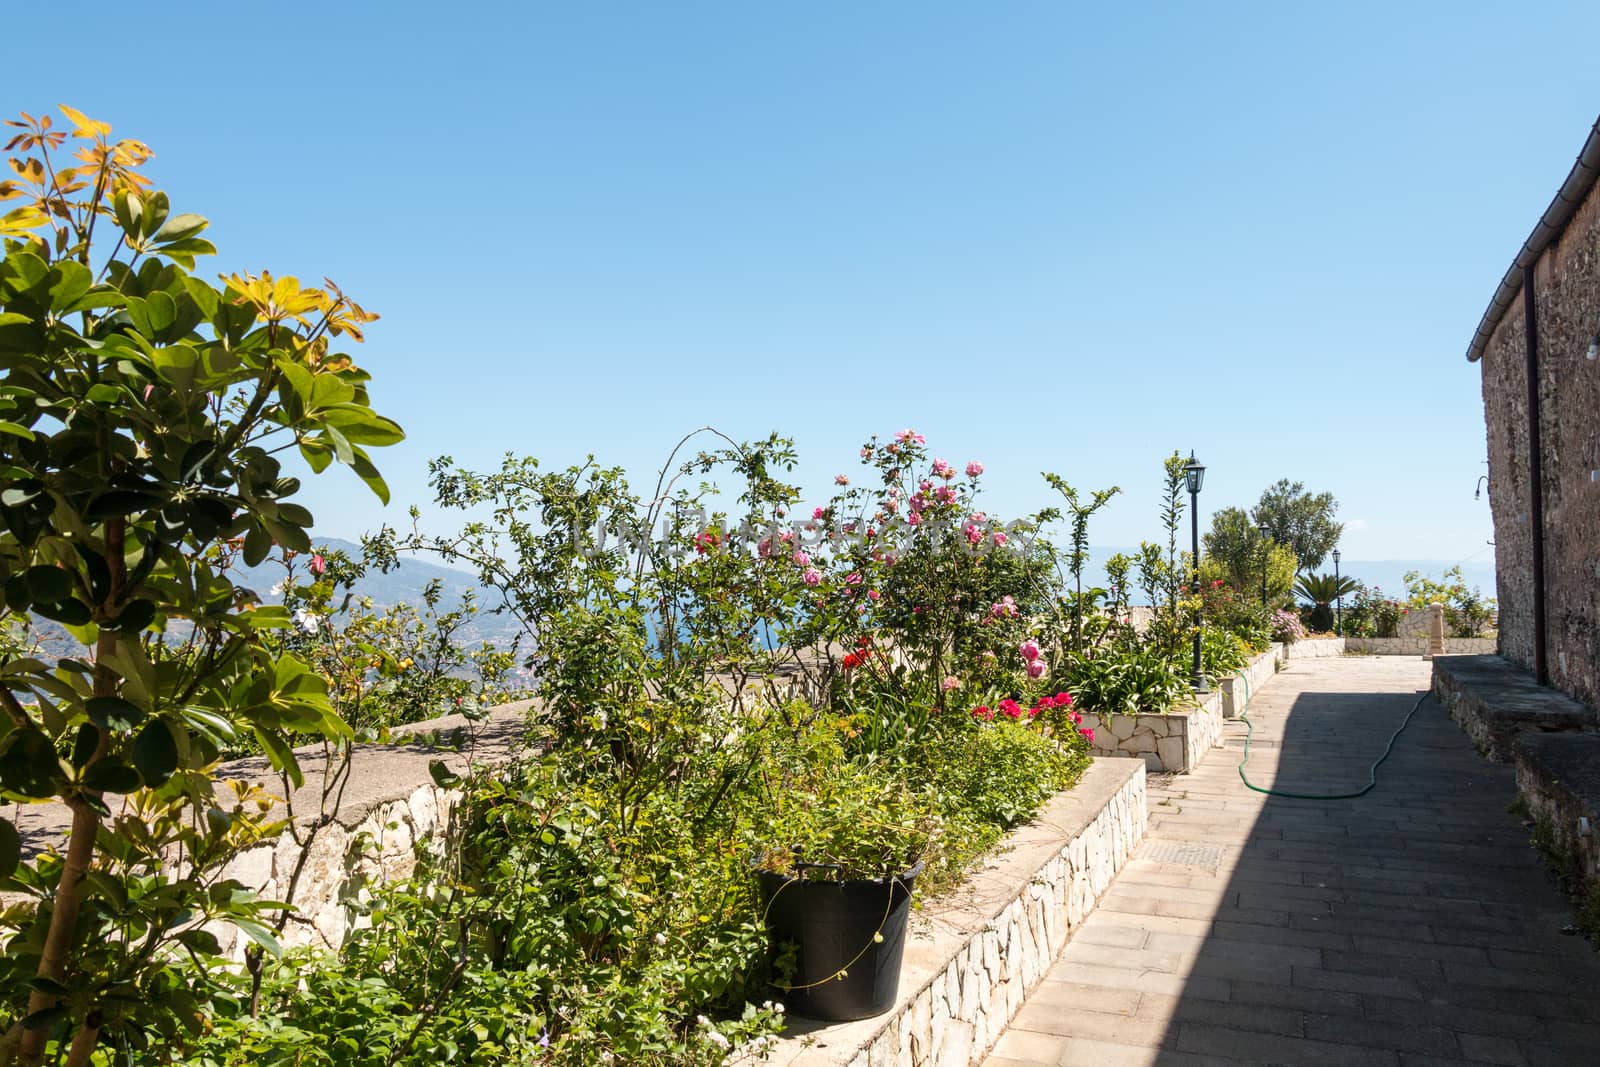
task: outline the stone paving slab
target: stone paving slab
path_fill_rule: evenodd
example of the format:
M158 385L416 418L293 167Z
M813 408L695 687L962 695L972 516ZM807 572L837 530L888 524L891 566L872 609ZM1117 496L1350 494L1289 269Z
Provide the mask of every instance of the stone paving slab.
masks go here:
M1506 809L1517 794L1511 768L1484 761L1442 707L1429 696L1402 734L1372 793L1360 799L1322 802L1271 798L1244 789L1237 772L1244 725L1229 723L1223 745L1191 776L1150 779L1150 825L1144 845L1073 938L986 1061L992 1067L1051 1065L1197 1067L1252 1063L1424 1067L1431 1064L1600 1065L1600 957L1583 939L1562 933L1571 912L1531 847L1527 827ZM1300 660L1262 689L1249 711L1258 736L1276 744L1253 747L1247 771L1259 785L1308 792L1343 792L1366 785L1367 769L1429 683L1430 666L1415 656ZM1147 857L1202 845L1221 849L1216 866L1161 863Z

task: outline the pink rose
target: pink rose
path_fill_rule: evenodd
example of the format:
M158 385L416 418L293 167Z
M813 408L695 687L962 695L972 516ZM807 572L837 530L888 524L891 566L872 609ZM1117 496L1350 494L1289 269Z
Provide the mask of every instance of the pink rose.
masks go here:
M863 446L860 452L860 457L865 460L870 458L872 455L872 450L870 446Z
M326 568L325 560L322 554L312 554L310 566L312 573L319 575L323 574Z
M931 470L934 475L941 478L949 478L953 476L954 471L951 465L944 458L936 458L933 462Z
M985 512L977 511L970 516L970 522L981 525L986 524L988 520Z
M1040 658L1041 652L1040 648L1035 641L1030 639L1023 642L1019 645L1019 652L1023 659L1028 662L1032 662Z
M811 561L808 553L802 550L796 550L791 557L794 564L800 567L805 567L809 565Z
M952 675L944 678L941 684L942 691L949 692L960 688L961 683L958 677Z
M1046 666L1042 659L1035 659L1028 663L1026 670L1030 679L1036 679L1042 676L1045 672Z
M907 521L909 526L918 526L921 521L920 510L913 510L907 517Z
M976 524L970 524L964 529L964 534L969 544L975 545L983 540L983 533Z
M849 483L849 477L843 474L839 474L835 476L834 481L836 485L843 486L847 486Z
M1007 543L1008 539L1005 533L996 531L992 535L992 542L997 547L1002 547Z
M814 509L813 516L813 520L819 520L824 518L826 514L826 508L819 506Z
M967 464L965 469L966 473L970 477L975 478L981 475L984 470L984 465L978 461L972 461Z
M821 572L814 568L807 568L802 575L803 582L809 587L816 587L821 583L822 577Z
M879 599L881 595L879 591L875 589L868 589L867 595L869 599L875 601Z

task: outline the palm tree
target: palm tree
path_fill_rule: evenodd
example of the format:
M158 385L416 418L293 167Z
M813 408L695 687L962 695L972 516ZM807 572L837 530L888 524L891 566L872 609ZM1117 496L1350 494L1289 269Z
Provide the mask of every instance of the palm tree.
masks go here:
M1300 576L1296 585L1296 592L1314 604L1310 620L1311 629L1318 631L1327 631L1333 628L1333 615L1330 605L1343 596L1354 592L1359 587L1355 579L1345 576L1336 577L1331 574L1314 575L1309 574Z

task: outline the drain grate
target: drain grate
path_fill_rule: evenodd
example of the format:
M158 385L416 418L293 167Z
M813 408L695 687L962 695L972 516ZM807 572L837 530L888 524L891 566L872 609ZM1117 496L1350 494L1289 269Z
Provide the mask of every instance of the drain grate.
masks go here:
M1208 846L1171 841L1157 841L1148 843L1141 858L1154 862L1205 868L1215 870L1221 865L1221 847Z

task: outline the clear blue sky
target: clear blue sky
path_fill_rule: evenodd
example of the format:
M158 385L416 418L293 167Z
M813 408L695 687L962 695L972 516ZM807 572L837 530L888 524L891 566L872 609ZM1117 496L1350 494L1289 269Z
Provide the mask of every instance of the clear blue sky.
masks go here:
M1282 475L1337 494L1350 559L1488 557L1489 508L1472 494L1486 457L1478 372L1462 355L1496 282L1569 167L1600 105L1600 4L991 4L919 3L533 4L244 5L172 3L130 22L123 4L79 4L71 32L6 49L6 111L72 104L155 147L150 173L182 209L207 214L222 253L211 266L330 276L382 316L357 358L375 373L375 404L408 428L409 442L378 454L397 501L384 513L346 471L317 478L306 495L324 534L349 537L426 499L425 460L442 452L484 467L510 449L563 465L589 452L644 474L686 429L709 422L740 438L780 429L798 438L805 482L820 499L869 433L914 425L950 460L986 462L993 510L1010 515L1048 502L1039 470L1058 471L1083 488L1120 484L1128 491L1092 530L1096 544L1128 544L1153 534L1159 457L1192 447L1210 467L1202 508L1248 503Z

